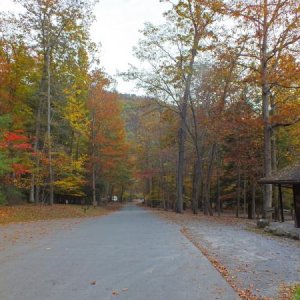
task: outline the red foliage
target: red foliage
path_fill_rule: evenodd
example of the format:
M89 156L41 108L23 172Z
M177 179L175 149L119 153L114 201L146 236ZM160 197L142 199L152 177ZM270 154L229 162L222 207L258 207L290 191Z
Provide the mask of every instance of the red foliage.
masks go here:
M23 133L22 131L18 130L19 131L11 132L6 132L4 136L4 138L7 143L12 142L27 142L28 140L28 138L26 136L19 134L16 133Z
M15 174L18 176L21 175L23 175L31 173L24 165L17 163L13 163L12 166L13 169Z
M4 149L7 148L15 150L21 150L25 151L25 150L29 151L32 150L32 146L29 142L29 138L28 137L24 135L24 131L20 130L16 130L12 132L6 132L3 137L3 141L1 142L0 143L0 148Z
M32 150L32 146L28 143L23 143L19 144L13 145L13 149L20 150Z

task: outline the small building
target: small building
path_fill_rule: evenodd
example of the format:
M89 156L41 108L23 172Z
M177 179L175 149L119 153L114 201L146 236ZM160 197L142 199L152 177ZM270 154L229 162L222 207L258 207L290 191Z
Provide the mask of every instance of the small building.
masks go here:
M287 167L281 170L271 176L260 179L258 183L265 184L271 184L279 186L279 198L280 202L281 218L284 222L283 210L282 187L292 188L293 190L294 205L295 215L295 227L300 229L300 163L289 167Z

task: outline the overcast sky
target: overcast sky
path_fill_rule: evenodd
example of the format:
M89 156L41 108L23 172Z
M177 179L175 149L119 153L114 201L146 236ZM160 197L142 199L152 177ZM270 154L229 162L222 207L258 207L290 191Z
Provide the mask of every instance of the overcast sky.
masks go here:
M100 0L95 9L96 21L92 27L91 32L92 39L97 43L102 43L101 57L102 65L109 75L114 76L119 71L126 71L129 63L137 64L132 55L132 47L137 44L138 39L140 35L139 30L143 28L143 24L149 21L155 24L163 23L163 17L162 15L168 4L158 2L160 0ZM134 93L134 83L127 83L116 77L118 84L117 90L124 93ZM19 11L18 7L14 4L12 0L0 0L0 10L11 11Z

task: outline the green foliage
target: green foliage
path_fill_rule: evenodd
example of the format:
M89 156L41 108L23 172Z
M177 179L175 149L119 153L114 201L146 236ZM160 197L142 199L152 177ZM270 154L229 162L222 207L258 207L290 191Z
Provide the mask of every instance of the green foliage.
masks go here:
M2 206L6 204L7 204L7 196L0 188L0 206Z
M18 188L14 186L7 184L6 185L2 185L0 188L0 205L4 205L7 204L12 205L19 204L24 202L24 195L22 191Z
M2 114L4 115L0 115L0 127L2 133L4 129L8 129L11 124L11 115L9 114Z
M0 151L0 178L4 176L10 172L11 172L12 168L11 167L11 161L8 157L6 152Z
M293 300L300 300L300 285L296 286L293 298Z

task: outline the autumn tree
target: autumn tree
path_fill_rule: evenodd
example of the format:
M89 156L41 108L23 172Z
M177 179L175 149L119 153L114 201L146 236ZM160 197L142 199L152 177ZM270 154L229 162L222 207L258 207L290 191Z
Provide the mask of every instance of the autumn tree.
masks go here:
M122 118L120 103L116 94L108 91L110 82L101 71L95 71L92 78L89 96L88 106L90 113L91 122L90 141L90 162L92 182L92 191L93 205L100 203L100 199L97 200L96 194L97 186L101 181L105 188L105 195L113 194L114 185L125 185L130 178L131 163L128 157L129 146L126 140L125 124Z
M298 52L300 36L299 28L300 22L299 11L300 5L298 1L266 0L261 1L255 0L249 1L233 1L229 4L228 9L236 19L236 26L242 30L243 34L247 36L247 43L244 52L244 63L249 69L249 78L261 91L261 98L262 112L264 124L264 176L270 176L272 172L272 135L275 127L280 126L280 123L273 123L271 116L271 107L278 89L292 90L294 88L293 84L287 83L286 80L294 75L294 67L287 73L283 74L280 70L281 62L291 55L293 56ZM272 206L272 185L266 185L264 195L264 208L267 213ZM288 122L290 124L294 123L295 119ZM278 76L279 73L285 76Z
M214 1L214 3L207 1L186 0L188 1L180 1L176 4L166 13L167 24L157 27L151 24L147 24L143 32L144 39L140 41L139 46L135 52L136 56L148 66L148 71L144 71L133 69L130 73L130 77L138 80L138 84L144 88L156 98L175 105L176 109L181 121L181 123L178 134L178 148L177 181L177 204L176 211L181 213L183 208L183 199L185 148L185 143L187 131L187 114L195 63L200 52L204 51L210 47L210 39L213 37L212 26L216 19L221 5L221 1Z
M36 124L35 129L36 141L34 147L36 153L42 147L47 149L48 178L49 188L49 202L53 205L54 197L54 193L55 179L53 167L53 151L54 147L51 135L54 109L55 105L54 101L59 93L54 87L55 83L55 71L58 71L58 67L61 62L61 56L65 61L70 57L74 56L81 51L80 47L84 44L88 44L88 28L92 19L91 9L94 1L83 1L79 2L73 1L51 1L47 0L39 1L34 0L30 1L17 0L16 2L22 5L25 11L21 16L19 21L26 30L25 32L28 36L28 42L30 41L36 53L36 57L40 58L41 77L39 94L36 106ZM42 114L46 111L46 128L47 138L43 140L43 133ZM31 198L33 200L35 181L34 175L32 179ZM37 159L36 163L38 169L39 162ZM36 196L38 202L38 192ZM72 84L69 88L73 88Z

